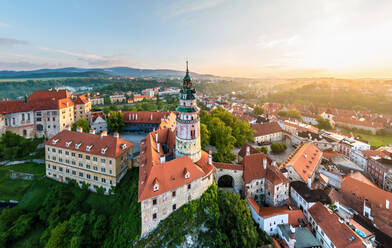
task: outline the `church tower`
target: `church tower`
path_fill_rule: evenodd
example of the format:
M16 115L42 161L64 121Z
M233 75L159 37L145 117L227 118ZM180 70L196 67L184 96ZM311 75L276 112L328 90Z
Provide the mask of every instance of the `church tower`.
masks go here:
M176 121L177 121L176 128L176 149L175 154L176 158L187 156L191 158L193 162L199 161L201 157L200 125L199 110L195 96L196 92L192 85L192 79L189 74L188 61L186 63L186 74L183 80L183 84L180 93L179 105L176 109L178 113Z

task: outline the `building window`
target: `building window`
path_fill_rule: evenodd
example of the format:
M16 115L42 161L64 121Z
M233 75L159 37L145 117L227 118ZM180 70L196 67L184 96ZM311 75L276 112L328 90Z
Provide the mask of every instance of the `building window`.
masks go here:
M109 174L112 174L112 170L109 170Z
M50 164L48 164L47 167L50 168Z
M153 215L153 219L154 221L157 217L157 214L155 212Z
M172 197L176 197L176 191L173 191L172 193Z
M90 165L88 164L86 164L86 168L89 169L90 169Z
M174 212L176 209L176 204L173 204L173 208L172 206Z
M69 156L67 155L69 155L69 151L65 151L65 155Z
M157 203L157 199L153 199L153 205L156 205Z
M90 160L90 156L88 155L86 155L86 160Z
M96 176L94 176L94 180L97 181L98 181L98 177Z
M97 166L93 166L93 170L98 171L98 167Z
M105 168L101 168L101 172L104 173L106 173L106 169Z
M97 157L93 157L93 161L96 162L97 162Z
M73 170L72 173L72 175L76 175L76 171Z
M188 184L188 187L187 187L189 191L191 188L191 184Z
M91 179L91 175L90 174L86 174L86 178L89 179Z
M66 169L66 173L69 173L69 169Z
M59 167L59 171L62 172L63 170L63 168L61 167Z
M75 157L75 153L73 151L71 154L72 157Z
M83 173L81 172L79 172L79 177L83 177Z
M82 154L78 154L78 157L81 158L83 157Z
M106 183L106 179L105 178L101 178L102 183Z
M83 165L80 161L79 163L79 167L83 167Z
M107 161L103 158L101 158L101 163L105 163Z

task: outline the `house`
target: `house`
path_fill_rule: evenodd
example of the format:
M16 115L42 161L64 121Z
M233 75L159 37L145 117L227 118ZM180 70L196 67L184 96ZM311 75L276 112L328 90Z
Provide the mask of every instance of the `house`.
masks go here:
M91 103L89 99L85 96L83 95L79 95L74 102L74 112L75 116L74 120L76 121L82 118L84 118L88 119L90 111L91 111Z
M65 129L66 126L74 124L74 105L71 99L71 94L66 90L50 90L43 90L35 91L28 97L23 100L14 100L0 101L0 114L4 117L5 130L13 132L26 138L42 137L46 137L50 138Z
M71 179L77 181L80 186L87 184L90 190L95 191L101 186L107 195L110 191L112 186L116 186L125 175L128 169L132 165L127 157L132 154L133 148L133 143L121 139L117 133L113 136L107 136L106 132L102 132L99 136L92 129L90 133L83 133L82 128L78 127L76 132L70 131L68 126L68 130L64 130L53 137L45 143L45 154L46 176L57 181L66 183Z
M104 105L104 98L99 96L94 96L90 98L91 104L94 105Z
M333 119L336 125L341 127L345 127L351 129L355 129L353 128L360 129L370 131L371 133L375 135L378 131L383 129L384 127L383 123L365 120L364 118L360 118L360 119L353 118L341 116L334 116Z
M318 169L322 159L322 153L320 149L312 143L309 142L301 145L294 150L284 162L282 165L288 172L288 179L291 181L301 181L307 183L310 178L310 182L313 182L316 173Z
M126 101L126 97L122 94L117 94L109 96L110 102L112 104L117 103L121 103Z
M125 111L123 117L125 125L123 129L126 131L135 132L133 131L142 132L150 132L156 130L161 124L164 120L169 118L173 119L173 117L171 117L171 112L159 112L139 111Z
M255 131L254 135L254 139L256 143L273 142L279 141L283 140L283 131L279 124L276 122L265 122L267 123L260 124L256 123L251 125L251 128Z
M247 143L243 143L245 144L243 145L238 153L237 159L239 163L240 162L241 162L245 156L252 154L259 153L261 152L255 148L251 145Z
M305 218L301 210L296 210L290 209L286 206L278 207L262 207L252 198L247 198L247 203L250 209L252 217L258 225L261 230L265 231L268 235L272 235L277 234L278 231L277 226L283 224L288 224L295 227L299 226L301 219L304 223Z
M98 112L90 112L89 117L89 121L91 129L94 129L97 134L98 132L98 134L104 131L107 131L107 125L106 118L105 114L101 111L96 111Z
M271 206L278 206L283 205L288 198L289 180L277 169L275 161L273 161L263 153L256 153L244 157L243 162L244 169L243 176L244 188L244 192L246 197L257 198L259 199L264 197L264 201Z
M359 248L364 246L359 236L347 225L339 217L332 213L320 202L316 202L313 206L309 208L309 213L308 220L312 227L312 229L315 233L317 238L321 243L323 248Z
M319 189L314 189L316 190L311 189L308 185L303 182L299 181L295 181L290 183L290 198L296 207L300 208L304 213L306 217L308 214L308 209L313 206L316 202L320 202L325 205L330 204L331 202L330 198L328 196L323 190Z
M4 132L5 134L6 128L5 123L5 119L3 114L0 114L0 137Z

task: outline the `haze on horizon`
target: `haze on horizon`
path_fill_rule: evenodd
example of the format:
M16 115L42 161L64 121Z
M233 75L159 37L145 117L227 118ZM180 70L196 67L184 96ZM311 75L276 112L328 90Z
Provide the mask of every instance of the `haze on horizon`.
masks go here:
M138 68L183 69L185 59L190 58L192 71L224 76L245 77L301 77L392 78L392 1L384 0L375 1L367 0L300 0L296 1L286 0L269 1L265 0L238 1L234 0L136 1L80 1L76 0L62 1L15 1L8 0L0 2L0 70L27 70L43 68L74 67L99 67L128 66Z

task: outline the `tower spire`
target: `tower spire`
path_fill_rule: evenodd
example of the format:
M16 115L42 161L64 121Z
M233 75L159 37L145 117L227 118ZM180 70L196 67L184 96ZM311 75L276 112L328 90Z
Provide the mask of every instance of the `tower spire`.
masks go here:
M188 60L187 59L186 62L186 75L189 75Z

